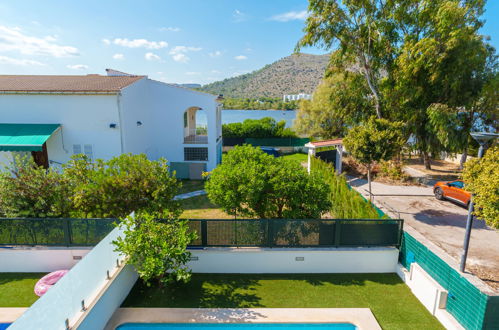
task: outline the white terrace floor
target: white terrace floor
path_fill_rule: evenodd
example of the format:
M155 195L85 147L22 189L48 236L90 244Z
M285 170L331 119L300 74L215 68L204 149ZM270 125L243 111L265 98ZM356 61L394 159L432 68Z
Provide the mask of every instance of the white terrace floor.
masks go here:
M106 326L105 330L113 330L120 325L126 323L347 323L354 324L359 330L382 330L369 308L261 308L239 309L215 309L193 308L120 308L114 314Z

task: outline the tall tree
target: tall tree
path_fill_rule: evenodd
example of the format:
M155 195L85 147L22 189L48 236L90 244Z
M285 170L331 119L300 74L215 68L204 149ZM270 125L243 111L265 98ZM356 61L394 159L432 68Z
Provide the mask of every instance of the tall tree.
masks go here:
M369 92L364 80L362 76L355 72L343 71L333 69L327 78L324 79L315 91L311 100L302 100L300 104L294 124L294 128L297 133L320 138L334 138L344 135L348 127L368 118L367 109L373 108L371 99L365 97Z
M338 57L332 56L331 66L340 66L354 68L363 76L369 88L373 102L374 112L379 119L383 116L382 104L383 100L380 90L380 80L394 58L394 43L397 39L391 15L395 1L385 0L350 0L346 1L334 0L309 0L308 10L310 14L306 21L305 34L298 43L296 48L297 52L302 46L319 46L328 50L338 46L339 50Z
M481 102L483 88L490 78L495 59L494 51L479 33L479 29L484 23L478 19L483 11L484 1L476 0L461 1L455 0L413 0L402 2L394 13L395 21L402 37L399 52L387 86L385 95L392 108L394 117L409 123L417 148L421 151L426 168L430 169L430 154L436 154L443 150L462 149L467 147L467 137L476 117L477 109L476 102ZM444 132L450 128L457 128L461 122L462 139L452 139Z

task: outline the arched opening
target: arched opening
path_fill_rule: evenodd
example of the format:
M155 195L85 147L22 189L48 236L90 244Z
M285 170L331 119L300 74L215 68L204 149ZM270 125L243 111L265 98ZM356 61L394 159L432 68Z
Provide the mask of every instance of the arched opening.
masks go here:
M208 135L207 118L206 112L202 108L196 107L189 107L184 113L183 123L184 127L184 143L189 144L207 144L208 140L207 135Z

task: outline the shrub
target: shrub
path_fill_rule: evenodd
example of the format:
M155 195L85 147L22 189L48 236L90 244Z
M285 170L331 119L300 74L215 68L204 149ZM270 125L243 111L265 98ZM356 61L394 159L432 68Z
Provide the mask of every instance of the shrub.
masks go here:
M375 219L380 218L380 216L375 208L371 203L367 201L358 193L354 190L350 188L344 176L337 175L333 166L317 158L313 157L311 161L311 172L315 174L329 186L329 198L331 205L330 211L335 218L346 219L360 219L364 218L369 219Z
M169 173L167 161L162 158L156 161L151 161L143 154L137 155L123 154L106 161L98 159L93 163L83 156L76 156L64 166L64 176L71 185L72 193L71 197L75 215L86 217L101 217L122 218L134 211L162 212L167 210L177 217L180 213L180 204L172 199L180 187L180 182Z
M286 123L285 121L276 122L276 120L270 117L265 117L260 119L247 119L242 122L235 123L223 124L222 128L223 136L227 138L271 138L292 137L296 137L295 133L290 129L285 127Z
M205 186L209 199L215 204L219 205L226 213L236 216L267 218L320 218L323 213L329 209L330 204L327 197L329 192L327 185L314 175L309 176L304 168L296 162L270 156L261 151L261 149L246 145L236 147L227 153L223 160L222 164L212 171Z
M499 146L495 146L487 151L484 157L480 159L473 159L466 162L464 167L463 176L466 190L470 191L473 195L473 201L475 205L475 216L483 218L490 227L499 228Z
M30 156L21 157L17 156L12 164L4 171L0 171L0 216L11 217L65 217L69 216L71 207L70 194L70 188L65 178L58 172L52 169L46 169L35 164L33 160Z
M188 232L188 227L187 220L179 220L168 215L167 219L157 220L159 217L163 217L166 215L159 214L156 216L146 213L142 213L134 217L128 216L120 224L124 229L124 237L118 237L113 243L116 247L115 252L116 250L129 257L128 262L134 266L142 280L148 285L154 280L159 282L160 286L175 281L180 281L187 282L190 278L190 272L186 265L190 258L191 254L186 250L189 243L196 238L196 234Z

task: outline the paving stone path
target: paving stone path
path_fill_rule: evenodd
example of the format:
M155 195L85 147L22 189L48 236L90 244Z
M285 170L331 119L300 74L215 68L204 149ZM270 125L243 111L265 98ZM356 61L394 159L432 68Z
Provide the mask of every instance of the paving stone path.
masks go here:
M196 191L195 191L178 195L173 198L175 200L181 200L198 196L205 195L206 193L206 191L204 190L198 190Z

